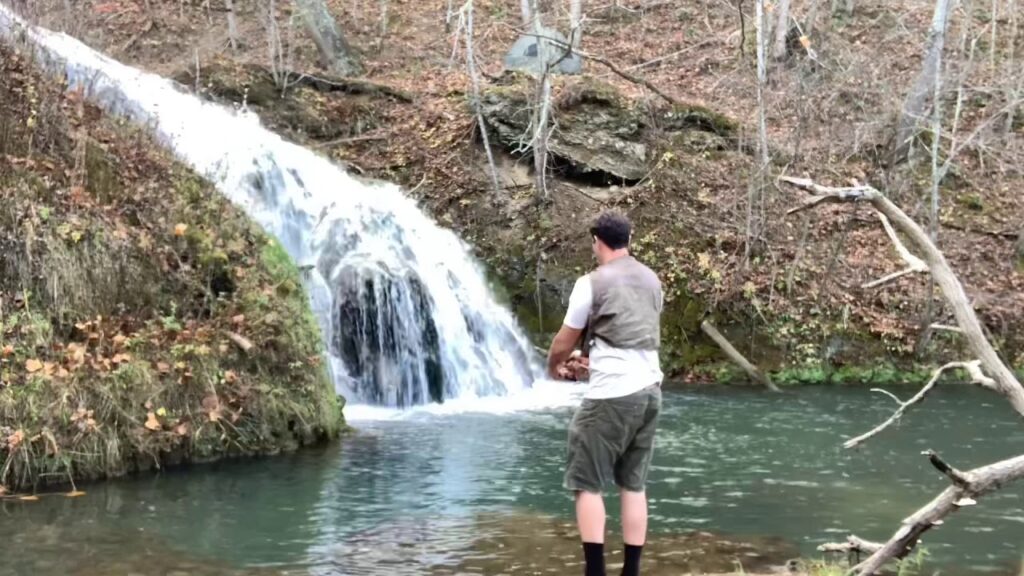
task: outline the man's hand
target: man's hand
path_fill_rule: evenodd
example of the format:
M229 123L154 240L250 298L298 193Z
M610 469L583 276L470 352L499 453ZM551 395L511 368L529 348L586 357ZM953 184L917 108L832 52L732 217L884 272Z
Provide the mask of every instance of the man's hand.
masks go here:
M590 373L589 368L589 357L579 356L573 356L567 363L567 365L572 372L573 379L577 381L584 381L589 380Z
M569 359L557 368L557 376L559 380L576 381L584 381L589 379L589 358L581 356L577 350Z
M557 379L565 379L563 370L572 356L574 350L582 335L582 329L575 329L563 324L563 325L553 340L548 357L548 373L549 377Z

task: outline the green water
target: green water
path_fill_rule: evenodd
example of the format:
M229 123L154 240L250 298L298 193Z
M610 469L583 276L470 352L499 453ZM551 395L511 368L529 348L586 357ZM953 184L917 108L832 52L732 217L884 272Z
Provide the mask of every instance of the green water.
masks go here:
M564 437L571 407L513 414L423 414L399 420L357 422L358 433L336 445L271 459L226 463L88 486L84 498L45 497L38 502L0 502L0 574L36 575L165 574L337 574L574 573L575 545L570 527L571 500L560 487ZM692 569L710 569L739 560L746 567L778 563L797 554L816 557L815 545L853 532L868 539L884 540L904 517L947 485L944 480L919 453L932 447L957 467L968 468L1020 453L1024 428L999 396L966 387L941 387L900 424L856 452L838 447L847 436L864 431L889 415L893 402L863 389L815 388L774 395L731 389L667 394L650 487L652 560L660 549L695 548ZM946 574L1018 574L1024 549L1024 485L1010 487L949 519L925 538L932 566ZM656 573L680 573L664 567Z

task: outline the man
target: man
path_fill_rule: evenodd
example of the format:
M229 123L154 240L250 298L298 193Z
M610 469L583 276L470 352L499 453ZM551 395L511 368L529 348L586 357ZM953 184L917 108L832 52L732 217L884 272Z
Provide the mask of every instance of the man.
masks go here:
M553 378L570 378L576 372L589 366L590 380L583 402L569 426L568 457L564 486L575 492L577 520L583 544L587 576L605 576L604 552L605 514L602 489L614 483L621 491L623 537L626 549L622 576L637 576L647 528L647 505L645 487L661 403L660 385L663 375L659 366L660 316L663 304L661 285L655 273L628 254L632 226L625 216L610 212L602 214L590 229L594 253L600 267L576 281L563 325L553 341L548 356L548 373ZM583 348L590 356L577 359L574 350L586 328Z

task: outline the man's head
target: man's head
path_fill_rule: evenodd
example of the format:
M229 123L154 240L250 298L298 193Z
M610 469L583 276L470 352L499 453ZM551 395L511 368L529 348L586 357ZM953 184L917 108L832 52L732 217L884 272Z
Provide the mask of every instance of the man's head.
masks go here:
M590 229L594 253L600 265L618 257L628 254L628 249L631 233L631 222L623 215L612 210L601 214L594 222Z

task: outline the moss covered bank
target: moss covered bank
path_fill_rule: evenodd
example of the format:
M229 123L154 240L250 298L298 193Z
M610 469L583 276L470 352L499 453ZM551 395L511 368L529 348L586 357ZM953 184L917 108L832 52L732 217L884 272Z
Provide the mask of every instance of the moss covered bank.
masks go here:
M0 229L0 490L28 487L42 482L107 477L179 463L279 452L336 436L344 425L339 402L322 361L320 336L294 266L281 248L205 182L172 159L148 136L112 121L55 81L37 73L25 56L0 47Z

